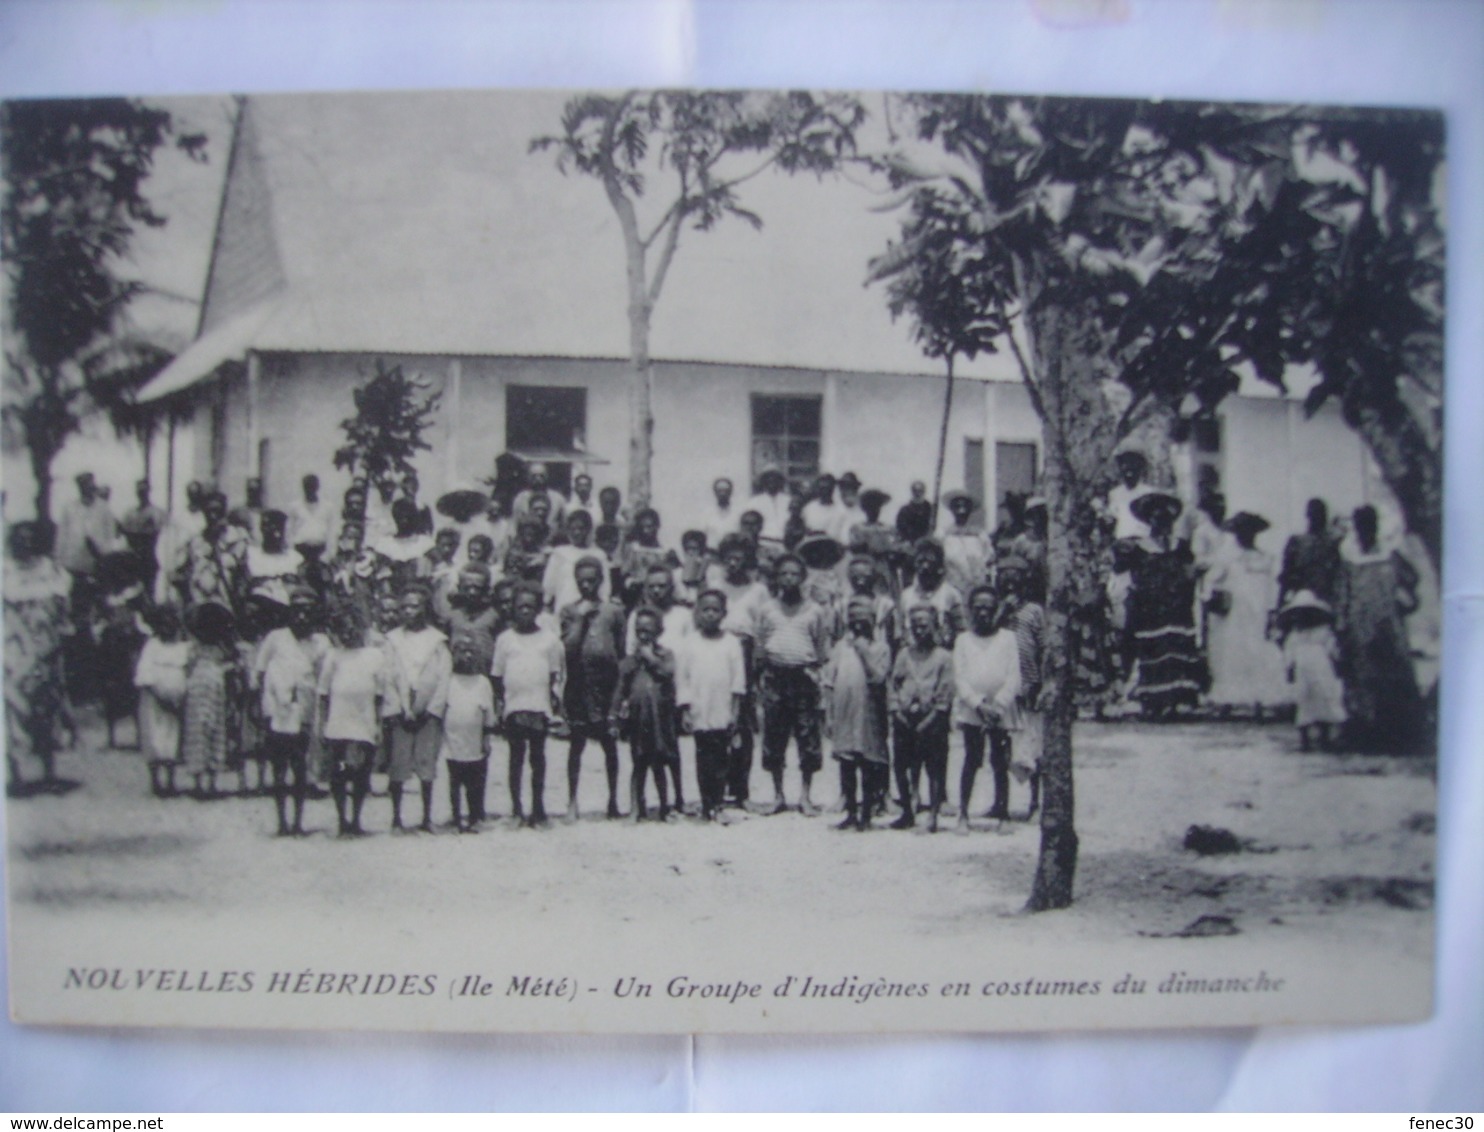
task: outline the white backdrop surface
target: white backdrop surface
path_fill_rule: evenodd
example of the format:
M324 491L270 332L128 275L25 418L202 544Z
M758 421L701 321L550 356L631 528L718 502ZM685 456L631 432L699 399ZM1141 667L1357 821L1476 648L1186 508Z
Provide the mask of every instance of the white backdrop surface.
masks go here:
M984 0L770 0L473 2L226 0L6 0L0 4L0 96L493 86L809 85L854 88L956 88L1441 106L1449 115L1448 523L1442 761L1439 789L1438 1010L1430 1023L1404 1027L1079 1035L819 1038L586 1038L48 1030L0 1024L0 1111L639 1109L1331 1109L1453 1111L1484 1108L1484 885L1484 585L1484 521L1463 489L1481 483L1484 311L1484 6L1467 0Z

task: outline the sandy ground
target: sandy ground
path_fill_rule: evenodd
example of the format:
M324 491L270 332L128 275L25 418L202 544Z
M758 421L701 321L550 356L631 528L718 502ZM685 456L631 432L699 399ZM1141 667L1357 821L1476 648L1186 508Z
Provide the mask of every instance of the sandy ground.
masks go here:
M276 839L271 799L161 800L149 796L147 771L136 751L103 749L100 728L85 727L82 748L62 758L60 773L82 785L66 795L12 800L7 809L10 915L97 923L122 910L196 922L272 915L290 926L341 912L410 921L521 914L602 923L694 925L699 931L757 931L759 915L864 932L889 924L906 935L974 939L1002 931L1032 941L1047 922L1079 939L1118 941L1179 932L1204 917L1224 932L1318 943L1364 938L1382 949L1420 958L1431 950L1435 791L1432 761L1299 753L1292 727L1246 723L1153 725L1127 722L1078 726L1076 759L1081 854L1075 907L1054 917L1019 916L1033 875L1039 832L1033 823L976 819L970 834L912 832L835 832L836 815L745 816L724 827L686 818L666 825L606 821L601 754L590 747L581 790L582 820L534 832L497 818L478 836L459 836L441 825L434 834L391 835L387 799L368 799L364 840L337 839L330 801L310 801L305 840ZM1202 857L1181 847L1191 825L1221 826L1243 841L1239 854ZM558 743L547 785L548 809L559 814L565 802L565 744ZM492 812L509 812L500 743L487 792ZM816 793L831 803L839 791L830 765ZM449 817L446 779L435 794L435 822ZM982 774L971 813L987 809L989 785ZM1025 813L1027 788L1012 783L1012 812ZM949 780L955 795L961 750L955 742ZM768 794L763 774L754 771L754 793Z

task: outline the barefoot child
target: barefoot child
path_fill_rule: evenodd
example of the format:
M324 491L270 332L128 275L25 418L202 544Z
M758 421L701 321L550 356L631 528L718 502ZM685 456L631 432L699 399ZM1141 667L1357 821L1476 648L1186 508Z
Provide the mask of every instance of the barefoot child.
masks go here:
M652 610L660 619L662 636L668 649L678 654L695 630L693 611L677 603L675 595L675 572L670 566L661 564L650 565L644 581L643 600L638 608ZM684 789L681 763L678 757L667 764L672 774L672 789L674 810L685 811ZM625 652L631 655L637 647L636 623L638 609L629 617L625 643Z
M679 755L676 731L676 662L674 652L658 643L664 627L659 612L642 606L634 616L635 648L621 663L610 722L616 734L622 734L630 745L632 768L632 813L634 822L646 819L645 776L654 776L659 802L659 820L667 820L669 813L667 774L672 763L678 767Z
M302 818L307 789L307 752L316 709L319 668L330 647L327 637L314 631L318 605L311 591L301 587L291 592L288 624L265 635L254 657L252 673L264 729L263 749L271 767L278 836L303 835ZM291 795L293 803L293 824L288 821L287 802Z
M456 639L452 651L453 672L450 678L444 722L441 757L447 763L452 823L459 833L476 834L484 813L484 801L491 741L497 722L492 687L477 644L467 637Z
M833 756L839 763L847 817L835 828L867 831L879 797L884 796L888 769L885 684L892 664L887 643L875 639L876 606L869 596L856 596L847 602L845 636L835 644L822 677Z
M929 785L929 831L937 832L939 815L945 799L951 709L954 689L951 655L937 643L937 614L931 606L917 605L908 614L909 646L897 655L888 685L888 699L892 720L895 757L895 773L902 813L892 824L893 829L911 828L915 825L919 774L925 768Z
M561 717L566 660L559 636L537 624L543 598L538 585L519 585L514 592L513 623L497 640L491 669L497 718L502 719L509 748L509 786L513 818L527 827L546 827L548 821L544 806L545 743L552 721ZM523 772L528 758L531 772L531 810L528 818L521 797Z
M387 642L396 667L398 688L403 698L400 716L392 726L389 777L393 831L403 830L401 806L405 781L416 776L420 786L422 815L418 830L432 833L431 806L439 752L442 747L443 718L446 707L452 660L444 634L430 624L430 593L423 585L408 585L400 597L401 626L387 634Z
M754 651L758 614L763 604L770 600L767 586L756 579L754 543L739 532L724 536L720 545L720 577L713 575L710 586L726 598L726 615L722 624L723 630L738 640L743 653L747 683L747 690L735 733L731 740L727 774L727 797L732 804L745 807L749 801L756 718L756 689Z
M560 608L559 624L567 670L564 698L570 737L567 768L569 793L568 820L578 819L578 793L582 756L589 738L602 748L608 791L607 815L611 820L620 816L617 798L619 764L617 743L607 724L624 649L625 628L622 607L602 597L606 571L601 560L590 553L576 560L574 573L578 598ZM579 511L573 515L585 518L587 513Z
M1309 590L1300 590L1279 610L1278 621L1288 680L1293 686L1297 706L1296 723L1299 731L1301 750L1310 751L1313 731L1321 750L1332 750L1332 728L1343 723L1347 717L1344 705L1344 688L1336 669L1340 649L1332 628L1333 614L1329 604Z
M696 752L696 771L701 801L701 817L709 821L718 818L728 778L730 748L738 729L747 689L746 667L740 638L722 630L727 611L727 597L718 590L707 590L699 595L694 612L695 630L678 656L678 700L682 713L682 729L694 735Z
M1012 554L1001 559L996 574L1001 603L1000 616L1015 632L1019 657L1021 686L1015 713L1016 727L1012 734L1013 767L1018 781L1029 781L1031 794L1027 820L1038 811L1044 718L1040 703L1042 692L1046 645L1046 617L1044 607L1034 599L1037 579L1036 570L1024 557Z
M369 791L372 764L384 720L399 714L400 704L388 653L380 644L368 643L365 613L353 604L342 607L334 623L334 641L321 666L318 688L320 705L319 734L328 745L331 762L331 791L336 805L340 835L357 836L364 833L360 820L364 799Z
M1021 689L1019 649L1014 630L1002 620L993 588L981 585L972 591L969 603L970 631L959 635L952 652L955 687L954 718L964 735L965 757L961 778L958 830L968 831L968 807L977 771L984 760L987 744L994 785L994 803L989 815L1001 819L1007 816L1008 774L1010 743L1007 724L1013 721L1016 701Z
M146 640L135 667L134 682L139 691L138 728L141 750L148 762L152 793L158 797L173 796L176 791L174 777L180 754L181 716L186 686L186 669L192 646L184 637L179 613L173 605L155 607L148 620L154 634Z
M802 592L807 570L796 555L785 553L776 560L774 574L777 595L762 606L758 616L755 658L763 713L763 765L772 777L774 789L773 813L783 813L787 807L783 784L786 752L790 737L796 741L802 781L800 811L809 817L820 813L811 796L812 779L822 765L820 729L821 702L818 676L829 656L829 617L821 607L807 600Z

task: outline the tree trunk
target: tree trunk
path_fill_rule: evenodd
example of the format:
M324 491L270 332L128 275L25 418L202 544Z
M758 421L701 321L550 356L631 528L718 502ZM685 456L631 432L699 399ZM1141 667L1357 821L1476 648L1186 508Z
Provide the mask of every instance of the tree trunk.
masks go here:
M1436 576L1441 577L1442 555L1442 453L1404 405L1399 405L1392 411L1384 414L1375 407L1363 407L1352 414L1352 423L1362 437L1402 511L1408 529L1421 540L1429 556Z
M1092 364L1094 344L1087 342L1076 310L1049 304L1027 319L1039 392L1045 456L1044 490L1048 511L1046 654L1043 675L1045 691L1041 769L1042 795L1041 839L1035 878L1026 907L1029 912L1064 908L1072 904L1079 842L1075 827L1073 732L1076 715L1072 614L1080 591L1089 587L1098 565L1091 518L1093 494L1115 445L1115 423Z
M942 484L954 389L954 359L951 353L946 357L946 383L934 481L932 517L930 531L937 531L942 489Z
M630 383L630 430L628 490L631 515L650 505L653 450L652 367L649 356L649 311L644 308L630 307L631 364Z

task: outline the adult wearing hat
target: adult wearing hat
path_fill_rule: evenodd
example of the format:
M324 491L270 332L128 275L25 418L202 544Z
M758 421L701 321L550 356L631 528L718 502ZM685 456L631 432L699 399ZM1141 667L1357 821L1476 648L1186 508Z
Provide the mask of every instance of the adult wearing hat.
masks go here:
M1174 535L1174 525L1183 508L1179 500L1171 494L1151 489L1131 501L1130 513L1149 530L1147 536L1138 540L1127 604L1127 629L1136 664L1130 697L1153 719L1169 718L1178 708L1195 706L1208 684L1206 665L1199 651L1195 623L1195 576L1193 559L1188 545Z
M765 462L758 471L758 491L747 500L743 511L757 511L763 521L759 539L771 541L781 546L790 512L791 497L781 468L775 462Z
M975 587L987 583L995 553L981 523L976 520L977 501L967 492L955 488L944 495L946 513L939 537L944 553L946 581L962 594L969 594Z
M847 471L837 479L840 511L833 536L839 541L848 544L851 529L866 519L861 500L861 481L853 471Z
M1009 553L1025 560L1030 568L1030 600L1044 603L1047 585L1049 516L1046 500L1042 496L1033 495L1025 500L1024 515L1024 528L1009 543Z
M1117 540L1142 538L1149 533L1148 523L1139 516L1132 505L1139 499L1156 491L1147 481L1148 461L1142 452L1130 449L1116 453L1115 460L1118 472L1118 481L1109 491L1107 498L1108 512L1113 524L1113 537Z
M1274 556L1256 545L1256 538L1271 525L1263 516L1243 510L1227 519L1225 527L1235 540L1235 546L1216 560L1206 576L1207 652L1212 680L1209 699L1225 712L1236 706L1251 706L1257 719L1268 709L1290 700L1280 650L1268 635L1270 616L1277 606L1278 588Z

